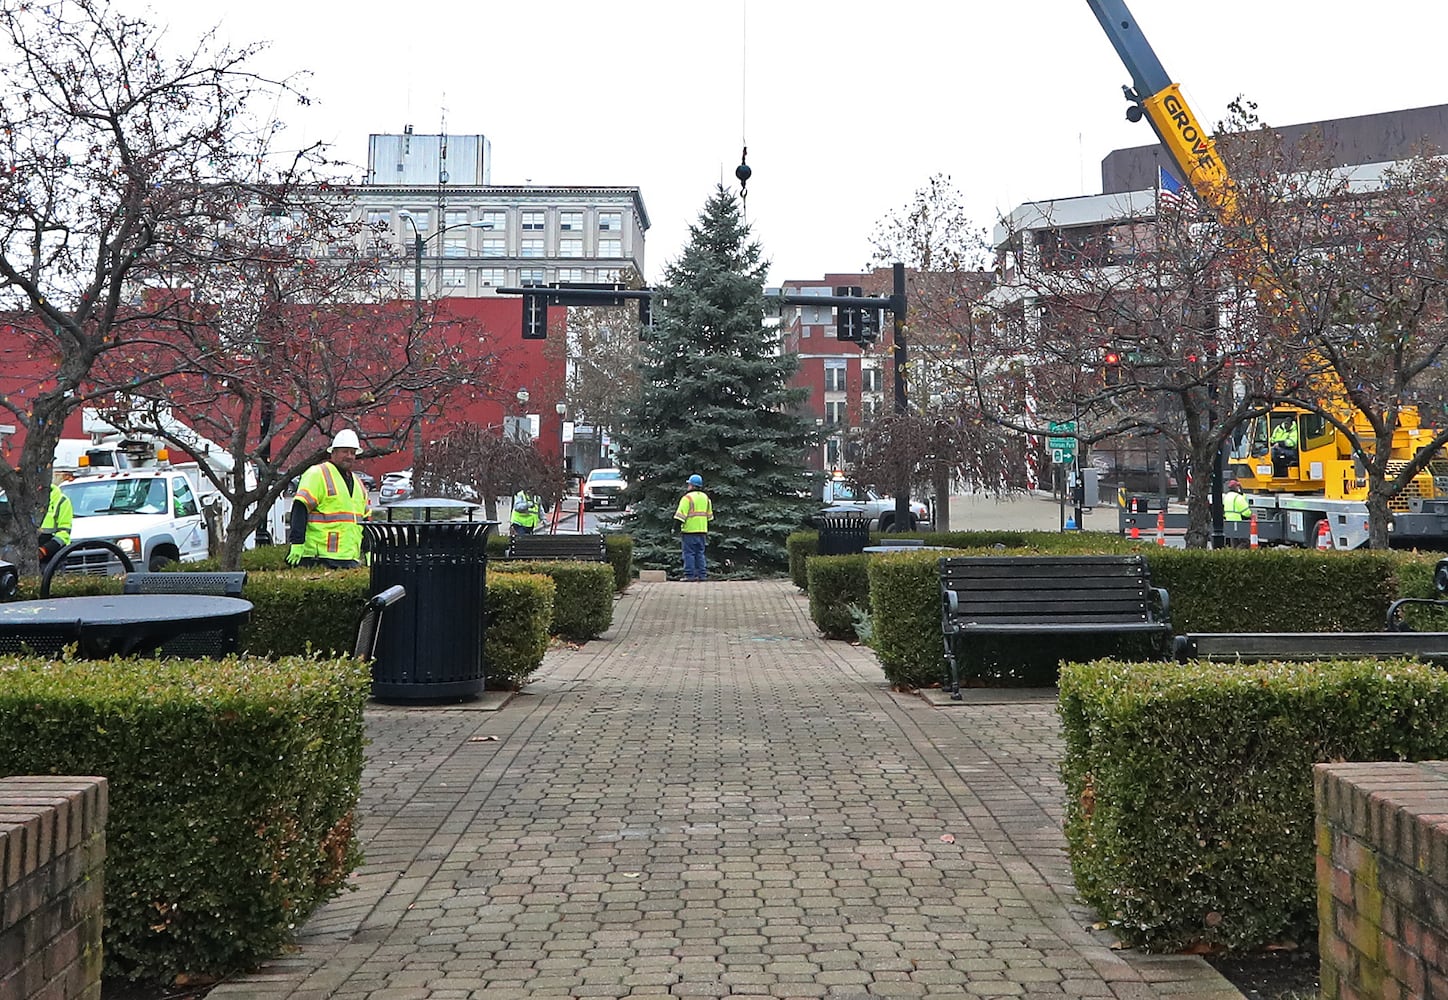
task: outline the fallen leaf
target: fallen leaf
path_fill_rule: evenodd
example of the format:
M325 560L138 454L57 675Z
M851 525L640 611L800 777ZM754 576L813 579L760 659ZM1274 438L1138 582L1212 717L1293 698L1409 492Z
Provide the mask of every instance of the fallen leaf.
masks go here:
M498 737L494 735L488 735L484 736L474 736L469 738L467 742L480 742L497 741Z
M954 843L956 839L953 834L947 833L940 836L940 841L947 844Z

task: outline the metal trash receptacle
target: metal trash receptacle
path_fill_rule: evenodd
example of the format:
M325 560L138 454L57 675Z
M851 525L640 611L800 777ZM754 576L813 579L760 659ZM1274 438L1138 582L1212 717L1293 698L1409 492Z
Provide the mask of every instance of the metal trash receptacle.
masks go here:
M824 510L815 515L814 519L818 528L818 540L817 555L861 554L869 543L869 517L863 509L839 507Z
M372 696L380 700L421 701L470 698L483 692L485 673L484 650L486 610L486 541L498 522L369 522L363 525L371 557L371 589L373 593L400 583L407 595L382 618L372 670Z

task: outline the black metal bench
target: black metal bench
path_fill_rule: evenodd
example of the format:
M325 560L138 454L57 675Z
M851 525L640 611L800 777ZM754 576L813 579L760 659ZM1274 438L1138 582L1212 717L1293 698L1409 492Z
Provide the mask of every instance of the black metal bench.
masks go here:
M959 667L967 642L984 637L1099 635L1105 636L1134 634L1166 638L1170 633L1168 592L1151 586L1145 557L1134 556L1047 556L947 557L939 559L943 634L952 700L960 698Z
M1448 663L1448 632L1328 632L1324 633L1190 633L1176 636L1173 641L1173 655L1180 661L1198 659L1221 662L1298 661L1364 658L1415 658L1437 663Z
M603 536L597 533L581 534L535 534L512 535L504 558L511 560L566 560L608 562L607 548Z
M246 571L204 571L150 572L127 572L123 580L123 593L127 595L159 594L164 595L191 595L241 597L247 578ZM189 658L220 657L237 652L240 644L240 622L211 631L184 634L163 643L156 652L156 656Z

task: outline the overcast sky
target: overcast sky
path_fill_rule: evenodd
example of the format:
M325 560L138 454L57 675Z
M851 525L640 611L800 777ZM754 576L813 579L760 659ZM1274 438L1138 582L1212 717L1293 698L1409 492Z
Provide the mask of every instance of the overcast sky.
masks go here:
M950 174L982 230L1022 201L1100 192L1100 160L1113 149L1153 142L1150 127L1126 123L1120 87L1129 78L1084 0L896 0L892 3L722 0L698 4L667 0L350 3L327 0L119 1L126 10L168 25L178 46L214 24L226 40L271 42L261 66L276 72L307 71L312 107L278 107L296 143L322 141L361 169L370 133L400 132L410 123L418 133L484 134L492 141L494 184L638 185L649 213L646 277L658 281L717 182L732 185L743 143L749 146L748 219L771 262L771 284L866 266L876 223L904 207L934 172ZM1256 101L1266 122L1278 125L1448 103L1448 6L1437 0L1221 0L1198 4L1137 0L1131 6L1163 64L1202 120L1215 125L1238 94Z

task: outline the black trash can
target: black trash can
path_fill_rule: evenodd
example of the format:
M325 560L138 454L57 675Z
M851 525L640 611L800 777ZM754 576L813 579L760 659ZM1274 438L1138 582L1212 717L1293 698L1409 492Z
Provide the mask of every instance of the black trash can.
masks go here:
M484 646L486 607L486 540L498 522L368 522L363 526L370 548L372 593L400 583L407 595L383 615L372 673L372 696L380 700L409 701L459 700L476 696L484 690Z
M858 508L838 507L824 510L815 515L815 521L818 527L818 540L817 555L842 555L862 553L869 542L869 517L864 510Z

